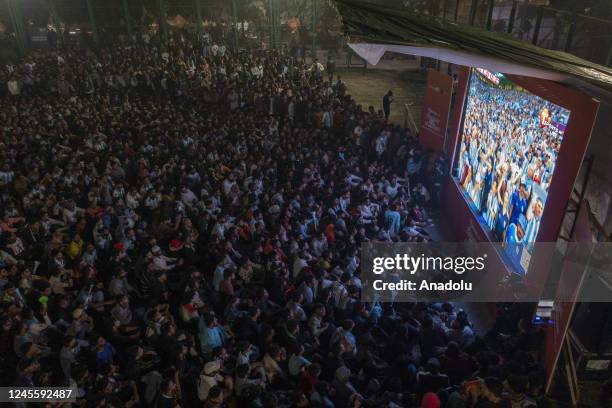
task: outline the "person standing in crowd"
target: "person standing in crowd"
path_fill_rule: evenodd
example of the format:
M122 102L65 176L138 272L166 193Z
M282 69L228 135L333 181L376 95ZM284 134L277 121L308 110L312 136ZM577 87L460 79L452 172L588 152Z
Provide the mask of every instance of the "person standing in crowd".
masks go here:
M328 76L328 80L331 84L333 81L333 79L335 71L335 59L334 55L330 53L327 58L327 62L326 67Z
M390 90L384 95L383 100L383 110L385 118L386 119L388 120L391 112L391 104L393 101L393 92Z

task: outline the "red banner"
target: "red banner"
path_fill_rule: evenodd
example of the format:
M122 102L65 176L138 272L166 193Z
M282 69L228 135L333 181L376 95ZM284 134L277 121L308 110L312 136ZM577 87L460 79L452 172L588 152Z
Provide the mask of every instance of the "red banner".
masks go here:
M444 147L444 142L446 137L453 86L452 76L430 69L427 75L427 86L423 100L421 116L421 123L419 137L421 144L426 148L430 148L436 151L442 151Z

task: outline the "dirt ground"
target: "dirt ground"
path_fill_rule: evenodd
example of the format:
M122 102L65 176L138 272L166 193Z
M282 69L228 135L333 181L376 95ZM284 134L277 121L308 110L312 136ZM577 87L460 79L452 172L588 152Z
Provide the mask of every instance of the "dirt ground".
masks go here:
M384 94L389 90L393 90L394 100L391 106L391 122L404 125L405 115L404 104L412 105L411 110L418 126L420 117L421 102L425 88L425 74L420 71L398 71L352 68L342 70L338 73L346 84L348 92L366 110L371 104L377 110L382 110L382 101Z

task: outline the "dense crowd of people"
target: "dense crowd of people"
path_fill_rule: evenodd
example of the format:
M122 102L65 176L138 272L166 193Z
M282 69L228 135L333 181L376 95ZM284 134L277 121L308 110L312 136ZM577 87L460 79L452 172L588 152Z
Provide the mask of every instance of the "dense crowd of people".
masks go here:
M0 317L0 355L3 386L72 386L80 396L76 404L91 407L414 407L512 407L543 406L543 376L534 353L536 335L517 305L505 307L490 334L476 335L466 312L450 304L371 304L360 300L360 244L369 241L430 241L431 212L439 202L448 164L444 158L422 150L413 134L387 121L383 112L355 104L341 78L325 74L322 63L292 58L281 52L234 51L210 40L175 37L163 43L154 37L125 46L90 51L69 49L36 53L2 67L3 93L0 103Z

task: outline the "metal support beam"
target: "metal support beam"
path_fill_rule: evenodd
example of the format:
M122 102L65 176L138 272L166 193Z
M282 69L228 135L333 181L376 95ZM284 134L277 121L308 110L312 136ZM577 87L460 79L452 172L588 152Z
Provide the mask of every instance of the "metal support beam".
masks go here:
M537 15L532 40L532 44L537 45L539 37L542 21L544 13L544 8L545 7L541 6L537 8Z
M279 14L278 11L278 0L269 0L268 5L269 3L269 11L270 17L269 15L270 31L270 41L272 49L276 49L280 42Z
M238 36L239 34L237 26L238 20L237 15L237 11L236 0L232 0L232 16L233 26L232 30L234 38L234 47L237 51L238 47Z
M24 50L27 50L29 43L29 29L26 23L26 20L23 14L23 7L22 9L23 0L19 0L14 2L14 8L16 19L19 24L21 37L21 40L23 44Z
M125 20L127 32L129 39L130 43L131 42L132 36L132 31L131 20L129 11L128 0L123 0L122 2L124 18Z
M445 21L446 19L447 10L448 0L443 0L442 9L442 20Z
M97 44L99 39L98 34L96 22L95 15L92 3L92 0L86 0L89 17L90 23L92 30L94 42Z
M313 60L313 62L316 54L316 44L317 12L317 0L312 0L312 50L311 52Z
M456 0L455 3L454 18L454 22L457 22L458 20L459 8L460 4L460 0Z
M164 42L167 38L166 14L165 0L158 0L158 5L160 16L159 25L161 26L159 27L161 34L162 39Z
M274 0L268 0L269 21L270 29L270 48L273 49L275 48L275 39L274 18Z
M576 29L577 21L577 14L574 14L572 18L572 22L570 24L564 47L564 51L566 52L570 52L571 47L575 33Z
M59 17L55 4L55 0L49 0L50 14L51 19L52 23L56 30L57 39L58 45L63 46L64 44L64 30L60 30L60 26L62 23Z
M611 67L612 65L612 45L610 45L606 61L606 66Z
M25 16L24 18L22 6L23 1L19 0L14 2L15 8L14 7L17 22L19 23L21 40L23 45L23 50L27 51L29 44L29 39L30 35L28 25L27 27Z
M487 17L486 24L486 30L490 31L492 26L492 19L494 7L494 0L489 0L488 3Z
M197 23L197 27L198 31L201 31L202 29L202 15L201 0L194 0L195 2L196 13Z
M516 16L516 13L518 5L518 1L514 0L512 4L512 6L508 22L507 33L512 33Z
M20 1L18 0L7 0L7 4L11 22L15 35L15 39L17 47L18 52L22 55L26 52L28 43L26 29L24 26L23 18L22 17Z
M471 25L474 25L477 12L478 4L478 0L473 0L471 1L470 10L469 24Z
M437 6L436 2L431 2L429 10L429 15L433 17L437 16L436 15L435 11L437 10Z
M274 0L273 5L274 3L274 19L275 39L275 43L276 47L279 47L281 43L280 17L279 4L279 0Z
M589 184L595 158L594 154L591 154L583 160L583 165L586 165L585 172L585 176L583 180L581 191L577 191L574 189L578 196L577 202L576 213L580 211L583 204L586 193L587 188ZM569 236L573 238L577 219L575 218L572 223L572 226L570 230Z

